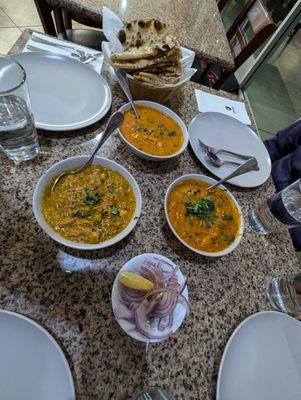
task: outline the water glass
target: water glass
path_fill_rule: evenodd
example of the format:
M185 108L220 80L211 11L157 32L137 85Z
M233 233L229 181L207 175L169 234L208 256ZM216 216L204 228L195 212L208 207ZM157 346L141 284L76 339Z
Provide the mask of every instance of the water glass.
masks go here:
M39 146L36 129L34 124L34 120L31 109L29 96L26 79L26 73L22 66L9 57L5 56L0 56L0 147L8 157L9 157L16 163L25 160L31 159L37 155L39 151Z
M268 284L267 289L267 296L269 300L273 307L280 311L292 314L297 316L301 316L301 273L294 275L289 275L282 277L276 277Z
M251 211L248 217L248 224L252 231L263 234L280 231L286 228L301 226L301 179L298 180L272 197L262 202L258 207Z

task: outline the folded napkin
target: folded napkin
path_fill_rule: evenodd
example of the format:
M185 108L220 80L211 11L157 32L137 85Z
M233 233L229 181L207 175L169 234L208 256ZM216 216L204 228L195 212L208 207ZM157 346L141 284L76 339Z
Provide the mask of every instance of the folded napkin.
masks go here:
M246 110L245 104L242 102L232 100L219 96L214 95L203 91L199 89L195 89L196 98L197 100L198 110L201 112L216 112L231 116L238 120L247 125L251 125L250 119Z
M27 46L33 46L37 48L46 50L51 52L55 54L59 54L67 56L74 59L70 54L77 51L73 49L78 49L86 52L90 54L94 55L101 53L101 52L93 49L70 42L62 40L46 35L38 33L33 33L31 37L26 44L22 52L28 52L32 51L28 49ZM101 73L104 58L103 54L94 61L88 64L91 68L95 70L96 72ZM50 42L54 44L43 44L32 40L32 37L39 37ZM62 48L56 46L56 44L62 44L70 47L70 50Z

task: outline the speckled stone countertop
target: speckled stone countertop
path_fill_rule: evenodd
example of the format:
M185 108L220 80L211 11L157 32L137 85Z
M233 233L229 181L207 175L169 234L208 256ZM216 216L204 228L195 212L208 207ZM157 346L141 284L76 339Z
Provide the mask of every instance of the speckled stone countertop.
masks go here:
M124 21L131 21L135 19L147 19L156 18L167 23L170 27L171 32L175 33L183 46L193 49L199 57L203 58L206 62L214 62L219 64L226 69L232 69L234 66L234 62L221 18L217 6L216 0L151 0L129 0L125 1L119 0L47 0L51 5L62 7L79 15L84 15L95 20L102 12L103 5L107 6L119 16Z
M250 314L271 308L265 296L265 284L275 275L296 272L299 266L288 234L284 233L268 238L245 233L238 249L229 255L218 259L211 259L199 256L183 247L175 238L167 226L163 214L163 198L168 185L177 177L186 173L207 173L188 149L174 161L159 164L143 161L127 150L117 136L111 137L100 154L119 162L131 172L140 186L143 199L142 215L135 229L127 238L116 245L101 251L82 252L59 246L44 233L35 221L32 209L32 197L35 184L42 173L56 162L72 155L86 153L89 148L87 141L95 136L104 124L104 120L88 128L77 132L62 133L38 132L44 152L33 161L16 166L1 153L0 159L1 193L0 224L1 261L0 274L0 308L24 314L38 322L52 334L61 346L67 357L71 367L79 400L128 400L145 386L161 385L171 392L177 400L210 400L215 398L216 377L223 350L231 334L237 325ZM110 298L113 281L118 271L127 260L143 252L155 252L165 255L179 265L188 278L191 313L176 334L161 344L152 345L146 358L145 347L125 335L114 319ZM242 208L244 215L264 198L275 193L271 179L258 189L231 188ZM189 82L180 97L174 98L170 106L188 123L197 112L194 88L198 86ZM115 85L109 80L113 93L113 111L125 102ZM25 31L13 50L20 50L29 33Z

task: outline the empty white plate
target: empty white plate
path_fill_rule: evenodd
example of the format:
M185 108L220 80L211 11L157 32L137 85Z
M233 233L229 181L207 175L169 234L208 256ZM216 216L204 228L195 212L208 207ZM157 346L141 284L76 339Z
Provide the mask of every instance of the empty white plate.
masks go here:
M28 53L13 54L13 58L22 65L26 73L29 92L31 100L31 104L36 126L39 128L48 130L61 131L77 129L88 126L101 119L108 111L111 105L112 98L110 89L104 78L88 66L80 62L61 55L28 52Z
M237 167L228 164L218 168L212 165L207 159L205 153L199 145L198 138L207 145L221 148L239 153L256 157L259 167L259 171L252 171L240 176L231 179L228 182L234 185L244 187L256 187L262 184L269 178L271 171L271 162L270 157L261 139L250 128L234 118L220 113L212 112L206 112L195 116L190 123L188 130L190 143L195 154L202 164L211 172L219 178L224 178ZM219 156L223 159L231 159L239 162L243 162L242 160L224 155L220 152Z
M71 373L66 359L62 351L57 343L47 331L35 322L19 314L3 310L0 310L0 399L6 400L75 400L75 392Z
M301 389L301 323L288 315L277 312L269 311L255 314L243 321L235 330L228 342L223 355L218 375L217 394L217 400L295 400L300 399Z

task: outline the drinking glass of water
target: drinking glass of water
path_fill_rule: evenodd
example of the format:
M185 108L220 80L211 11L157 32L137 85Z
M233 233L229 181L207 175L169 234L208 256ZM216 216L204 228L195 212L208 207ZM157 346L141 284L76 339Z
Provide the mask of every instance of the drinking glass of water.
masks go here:
M280 311L292 314L296 316L301 316L301 273L294 275L289 275L282 277L276 277L268 284L267 289L267 296L269 300L273 307Z
M301 179L298 180L272 197L263 202L248 215L248 223L251 230L258 233L265 234L282 230L285 228L289 228L301 226Z
M30 104L30 100L26 80L26 74L22 66L9 57L5 56L0 56L0 149L16 163L34 158L39 153L39 145L35 126Z

